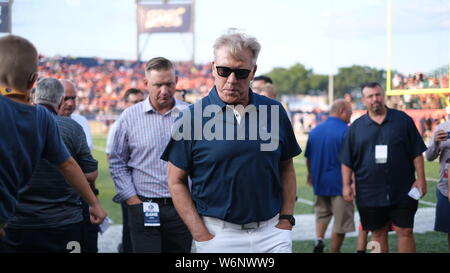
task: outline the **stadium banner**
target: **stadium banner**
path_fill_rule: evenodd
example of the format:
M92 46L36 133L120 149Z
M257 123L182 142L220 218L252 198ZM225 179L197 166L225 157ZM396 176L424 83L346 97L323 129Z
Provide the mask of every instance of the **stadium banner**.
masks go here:
M7 2L0 2L0 32L9 32L10 30L9 21L10 23L9 16L9 3Z
M176 32L180 33L183 32L191 32L191 4L140 4L138 8L138 28L140 33L153 33Z

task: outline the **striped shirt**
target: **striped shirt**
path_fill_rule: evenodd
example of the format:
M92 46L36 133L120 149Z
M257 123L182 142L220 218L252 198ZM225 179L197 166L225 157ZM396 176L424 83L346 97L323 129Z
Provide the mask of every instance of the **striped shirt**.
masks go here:
M113 146L110 152L109 165L111 176L115 183L117 194L113 200L116 202L121 202L126 200L133 196L137 195L149 198L161 198L170 197L167 180L167 162L160 159L163 152L171 137L171 127L177 116L180 111L187 107L186 103L176 100L175 106L169 111L162 115L154 109L148 98L143 101L133 106L126 109L121 115L117 121L117 128L113 142Z

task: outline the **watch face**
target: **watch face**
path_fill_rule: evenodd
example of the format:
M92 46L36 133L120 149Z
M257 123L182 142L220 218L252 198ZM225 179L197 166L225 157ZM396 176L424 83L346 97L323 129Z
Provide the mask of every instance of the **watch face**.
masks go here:
M279 219L280 218L281 219L285 219L289 221L292 226L296 225L295 224L295 217L292 215L280 215Z
M292 215L289 220L292 226L296 225L295 224L295 219Z

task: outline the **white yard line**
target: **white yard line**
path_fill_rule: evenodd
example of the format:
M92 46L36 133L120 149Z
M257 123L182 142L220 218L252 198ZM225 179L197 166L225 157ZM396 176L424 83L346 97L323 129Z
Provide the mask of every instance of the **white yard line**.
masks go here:
M306 199L300 198L299 199L298 197L297 202L305 204L312 206L314 206L314 202L311 201Z
M434 207L436 207L436 203L426 201L422 200L419 200L419 203L422 204Z
M434 182L438 182L439 180L440 179L432 178L427 177L426 180L427 181Z

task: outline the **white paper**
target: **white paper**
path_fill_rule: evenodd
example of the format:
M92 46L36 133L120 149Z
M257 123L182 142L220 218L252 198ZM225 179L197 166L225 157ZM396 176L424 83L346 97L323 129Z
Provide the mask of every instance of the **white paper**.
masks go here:
M419 200L421 196L421 194L418 188L416 187L414 187L409 191L408 196L409 196L414 199L417 200Z
M99 225L99 231L102 235L109 227L111 225L109 224L113 221L108 217L106 217L103 222Z

